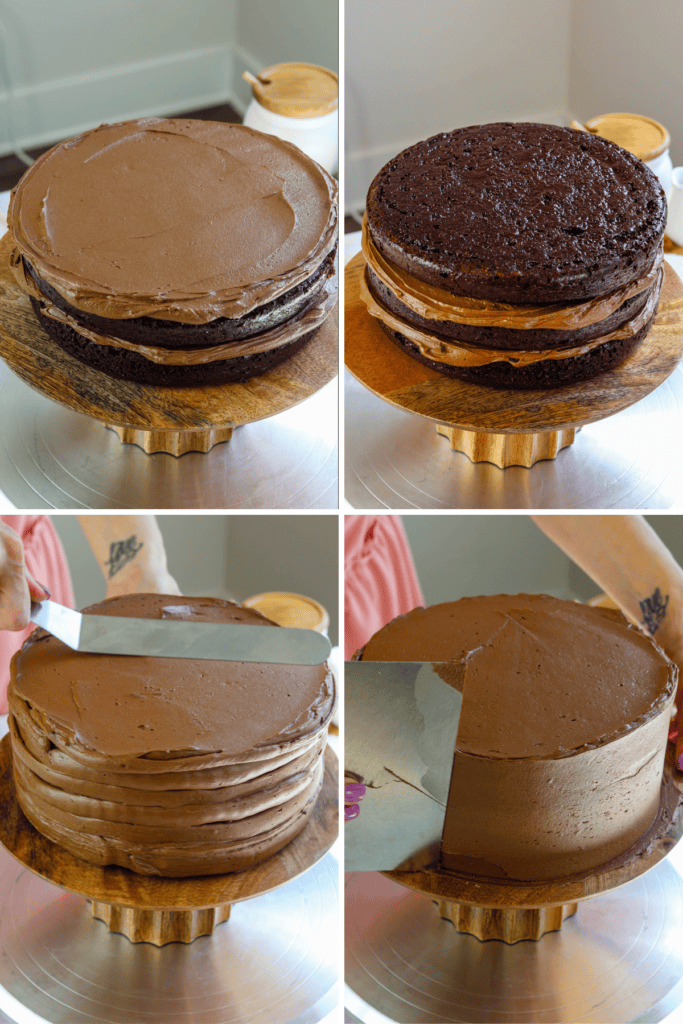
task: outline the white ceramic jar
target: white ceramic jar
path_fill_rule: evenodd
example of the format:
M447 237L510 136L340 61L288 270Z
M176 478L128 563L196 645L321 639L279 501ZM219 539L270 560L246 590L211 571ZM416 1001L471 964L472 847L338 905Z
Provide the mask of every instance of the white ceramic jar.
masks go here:
M329 173L333 174L338 162L338 78L332 71L314 65L294 63L271 66L255 77L246 72L243 77L252 84L253 97L243 120L244 125L276 136L294 144L324 167Z

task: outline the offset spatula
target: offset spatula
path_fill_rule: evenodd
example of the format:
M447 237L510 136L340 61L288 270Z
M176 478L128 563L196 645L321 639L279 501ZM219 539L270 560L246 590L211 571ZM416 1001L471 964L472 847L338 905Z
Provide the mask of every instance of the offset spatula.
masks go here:
M316 665L325 661L332 650L329 641L322 635L312 630L264 626L132 618L81 614L49 600L31 605L31 621L45 629L68 646L79 652L124 655L202 659L224 661L303 665Z

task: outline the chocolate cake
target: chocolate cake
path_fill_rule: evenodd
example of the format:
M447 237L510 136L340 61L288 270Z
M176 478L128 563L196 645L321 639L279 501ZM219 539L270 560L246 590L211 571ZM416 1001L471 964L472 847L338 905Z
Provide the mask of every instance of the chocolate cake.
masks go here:
M654 174L639 159L613 143L591 134L544 124L504 123L462 128L430 138L402 152L377 174L368 193L362 245L367 265L361 292L370 312L397 344L419 361L446 375L503 388L543 388L580 381L617 365L631 353L652 327L661 288L666 199Z
M313 337L336 303L335 255L337 239L336 183L325 171L293 145L239 125L189 120L150 118L99 127L51 149L32 164L11 195L7 224L15 245L10 262L17 282L29 294L38 321L58 345L78 359L114 377L150 384L177 386L242 381L264 372L295 353Z
M280 850L301 831L311 814L322 783L324 747L334 703L334 681L325 664L313 667L86 654L75 652L41 629L34 632L12 660L9 700L14 782L20 807L38 831L79 858L98 865L117 864L138 873L170 877L215 874L249 868ZM259 613L219 599L132 594L84 609L94 614L277 626Z
M665 752L678 671L653 641L627 622L620 612L563 601L545 595L473 597L411 611L382 628L364 647L359 657L373 661L432 661L453 663L438 672L463 695L441 852L444 869L485 877L532 881L555 879L593 870L631 849L648 831L658 813Z

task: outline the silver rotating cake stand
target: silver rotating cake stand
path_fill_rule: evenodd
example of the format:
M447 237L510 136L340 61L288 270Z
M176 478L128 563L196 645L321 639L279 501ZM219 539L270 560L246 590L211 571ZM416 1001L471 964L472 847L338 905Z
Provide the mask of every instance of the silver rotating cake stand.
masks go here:
M72 509L135 508L337 508L337 383L335 379L303 403L271 418L237 427L232 441L216 445L209 453L190 452L179 458L162 452L149 455L134 444L122 444L115 433L96 420L57 404L27 385L0 361L0 491L18 508Z
M319 1024L337 1004L336 983L337 860L330 853L299 877L279 889L233 906L229 922L190 944L173 943L160 948L146 943L133 944L91 917L85 898L62 890L27 870L0 847L0 1008L15 1024L76 1024L96 1021L100 1024L281 1024Z
M515 465L502 469L489 463L472 463L465 454L455 452L436 434L433 423L387 403L370 392L347 371L345 375L346 499L356 509L565 508L569 509L670 508L683 502L683 366L679 366L661 386L635 405L579 431L572 446L560 452L555 459L535 463L530 469Z
M648 1024L665 1020L683 1001L683 854L676 851L666 860L623 887L582 903L578 913L565 921L561 930L544 935L540 941L519 941L512 946L500 941L480 941L472 935L458 933L450 922L441 918L431 900L377 873L362 873L346 876L346 1007L364 1024L444 1024L585 1024Z

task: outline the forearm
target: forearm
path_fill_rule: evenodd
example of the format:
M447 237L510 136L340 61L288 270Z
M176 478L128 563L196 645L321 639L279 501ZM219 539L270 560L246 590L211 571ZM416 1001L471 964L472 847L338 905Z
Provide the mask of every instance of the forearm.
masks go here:
M680 650L683 643L683 571L666 547L642 516L634 515L592 516L542 516L532 516L539 527L611 597L629 617L657 639L658 643L667 651Z
M78 515L78 519L107 583L107 597L143 591L177 593L179 589L168 572L166 554L162 537L155 517L151 515L121 516Z

